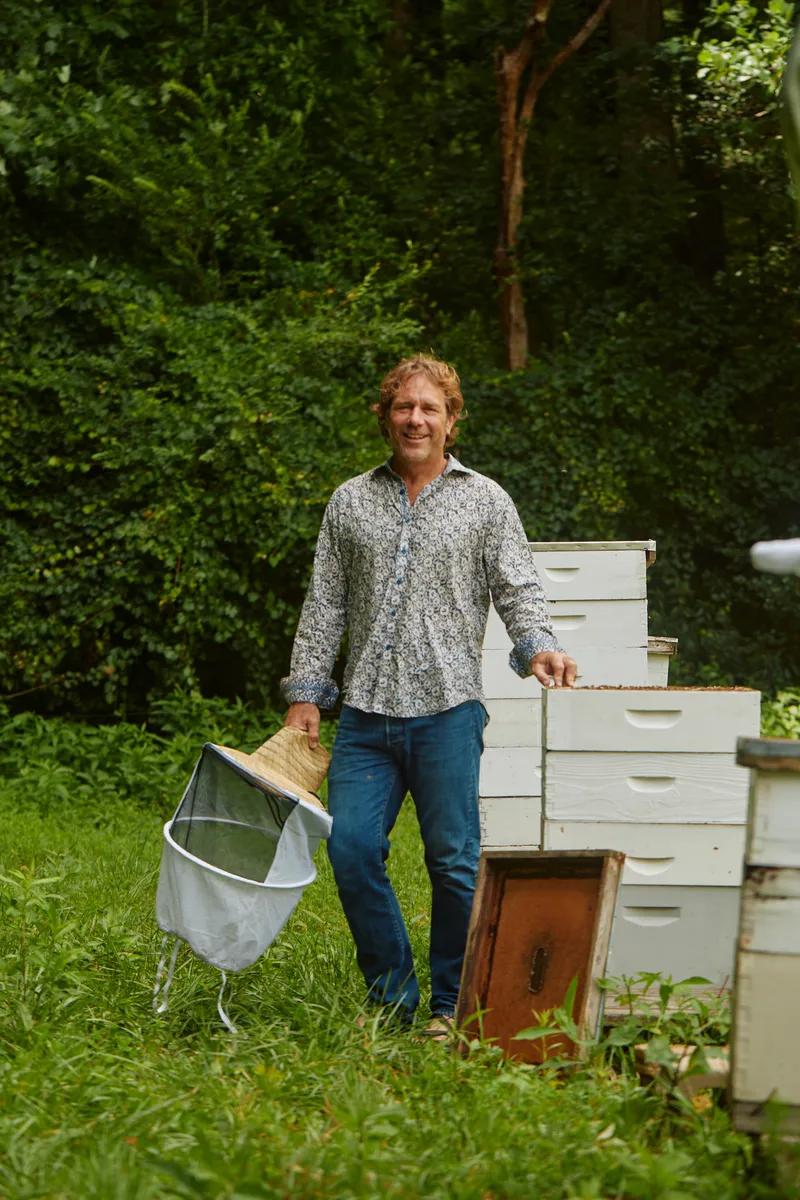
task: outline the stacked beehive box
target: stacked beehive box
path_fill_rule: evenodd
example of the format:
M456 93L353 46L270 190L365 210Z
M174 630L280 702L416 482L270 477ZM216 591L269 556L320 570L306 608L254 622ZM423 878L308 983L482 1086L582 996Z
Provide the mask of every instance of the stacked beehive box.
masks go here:
M629 975L652 970L678 978L698 975L720 984L731 978L738 911L747 802L747 774L735 763L736 736L759 732L759 693L746 689L693 689L645 687L549 691L545 697L542 847L546 849L613 848L627 853L608 965L610 975Z
M646 594L646 568L655 556L655 543L648 541L607 543L534 543L530 546L550 607L556 635L579 663L579 684L646 684L648 680L648 648ZM519 679L507 665L511 643L497 613L491 609L483 649L483 687L491 723L487 726L481 772L481 808L482 842L485 847L537 849L541 844L541 687L534 678Z
M800 1134L800 1040L797 1035L798 995L800 991L800 742L757 738L739 741L738 763L752 768L744 885L742 895L736 968L733 1017L731 1095L734 1122L738 1128L750 1132L766 1131L779 1122L782 1133Z

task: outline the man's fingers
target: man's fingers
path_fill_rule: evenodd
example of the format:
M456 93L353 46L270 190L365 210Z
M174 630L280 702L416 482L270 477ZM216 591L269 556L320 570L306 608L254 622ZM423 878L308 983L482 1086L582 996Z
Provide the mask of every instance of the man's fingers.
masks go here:
M319 708L315 705L299 703L290 706L284 722L286 727L299 729L307 733L309 744L312 749L319 745L320 716Z
M531 671L535 678L545 687L573 687L577 674L576 662L569 657L559 652L543 652L531 659Z
M533 661L531 665L533 674L543 687L548 687L553 686L553 682L552 678L543 662L537 661Z

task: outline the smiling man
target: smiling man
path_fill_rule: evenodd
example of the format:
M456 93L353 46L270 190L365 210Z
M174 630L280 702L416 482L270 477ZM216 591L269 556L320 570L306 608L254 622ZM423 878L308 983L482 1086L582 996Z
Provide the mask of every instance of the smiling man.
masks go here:
M341 638L349 636L342 711L329 774L329 807L334 820L328 852L371 1002L388 1006L410 1021L420 1001L406 926L386 871L390 834L407 791L415 802L432 889L430 954L432 1037L444 1036L454 1013L479 855L478 775L486 716L481 694L481 648L491 598L513 641L509 664L520 676L535 675L544 686L573 686L576 667L556 642L524 531L511 498L494 481L465 467L448 452L464 405L458 375L449 364L420 354L402 361L384 378L375 411L392 454L386 463L338 487L327 506L317 546L313 573L294 643L290 675L282 681L289 708L285 724L307 731L312 746L318 743L320 710L334 705L339 693L331 675Z

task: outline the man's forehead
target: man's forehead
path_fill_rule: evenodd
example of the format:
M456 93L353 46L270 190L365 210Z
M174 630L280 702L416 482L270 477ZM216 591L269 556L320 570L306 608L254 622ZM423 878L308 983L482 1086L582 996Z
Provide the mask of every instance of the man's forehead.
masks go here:
M400 384L395 395L394 400L414 398L435 399L446 403L444 391L423 372L416 372Z

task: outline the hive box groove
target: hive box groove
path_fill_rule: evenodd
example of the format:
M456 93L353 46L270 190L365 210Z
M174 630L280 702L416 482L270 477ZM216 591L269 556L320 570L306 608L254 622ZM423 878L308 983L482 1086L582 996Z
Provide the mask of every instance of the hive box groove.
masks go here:
M594 849L607 847L626 854L622 883L645 886L740 886L745 833L744 825L672 825L632 823L563 822L545 819L542 828L542 848L547 849Z
M733 754L602 752L548 751L545 758L544 814L548 819L626 822L725 824L744 823L746 817L748 784L747 773L737 766Z

